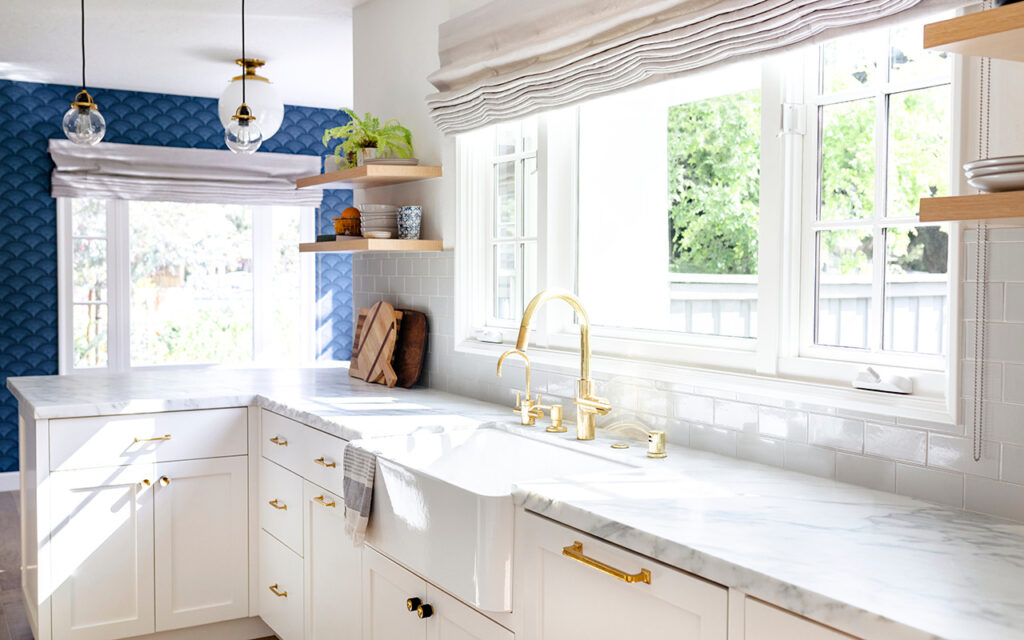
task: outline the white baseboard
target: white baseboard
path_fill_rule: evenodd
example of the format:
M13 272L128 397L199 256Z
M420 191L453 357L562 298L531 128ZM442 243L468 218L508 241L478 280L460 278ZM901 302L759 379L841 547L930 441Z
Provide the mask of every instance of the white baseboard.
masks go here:
M19 476L19 472L15 471L5 472L0 473L0 492L15 491L20 490Z

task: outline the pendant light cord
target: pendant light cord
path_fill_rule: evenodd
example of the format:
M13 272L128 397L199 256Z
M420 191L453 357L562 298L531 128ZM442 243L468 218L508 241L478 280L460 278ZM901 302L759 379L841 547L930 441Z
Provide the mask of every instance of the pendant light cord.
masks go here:
M245 51L245 0L241 0L241 23L242 45L242 64L243 68L242 81L242 103L245 104L246 100L246 77L247 73Z
M984 430L985 414L984 407L986 382L985 377L985 367L987 352L989 233L988 220L982 220L976 231L977 248L975 254L975 288L974 376L972 429L973 443L972 456L975 462L980 462L984 453ZM983 57L979 59L978 148L978 159L984 159L990 156L991 71L992 63L990 58ZM992 9L992 0L984 0L983 10Z
M86 67L85 32L85 0L81 0L81 41L82 63L82 91L86 90Z

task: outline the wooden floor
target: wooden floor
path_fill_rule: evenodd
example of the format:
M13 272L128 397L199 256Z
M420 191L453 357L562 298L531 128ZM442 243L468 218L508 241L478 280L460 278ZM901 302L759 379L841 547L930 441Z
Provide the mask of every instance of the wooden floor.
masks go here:
M20 588L20 525L18 492L0 492L0 640L31 640L33 639L22 600Z

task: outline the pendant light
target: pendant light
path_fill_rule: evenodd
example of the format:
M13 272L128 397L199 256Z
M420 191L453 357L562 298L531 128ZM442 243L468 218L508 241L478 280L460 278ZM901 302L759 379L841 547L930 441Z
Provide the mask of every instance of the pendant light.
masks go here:
M252 111L245 101L246 97L246 79L243 73L242 80L242 102L235 112L225 132L225 142L229 149L238 154L252 154L259 148L263 140L259 125ZM245 0L241 0L242 14L242 59L245 60Z
M247 94L246 101L256 117L264 140L270 139L278 130L282 122L284 113L284 105L273 83L265 77L259 74L259 69L267 63L263 60L249 57L236 59L234 63L242 67L242 73L234 77L220 96L218 103L218 113L222 126L228 127L237 105L242 101L241 88L243 78L247 83Z
M81 37L82 59L82 89L76 96L69 109L63 117L62 126L66 137L74 143L94 145L102 140L106 129L105 120L86 88L85 26L85 0L81 0Z

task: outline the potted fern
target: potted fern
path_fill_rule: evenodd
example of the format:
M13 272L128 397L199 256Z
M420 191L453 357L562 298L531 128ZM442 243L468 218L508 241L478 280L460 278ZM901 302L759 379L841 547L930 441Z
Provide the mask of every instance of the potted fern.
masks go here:
M350 120L344 125L326 129L323 136L323 144L328 147L331 140L341 140L334 148L334 160L338 168L348 168L362 165L366 159L387 158L412 158L413 149L410 131L394 119L382 122L379 118L368 112L361 118L349 108L340 109L349 116Z

